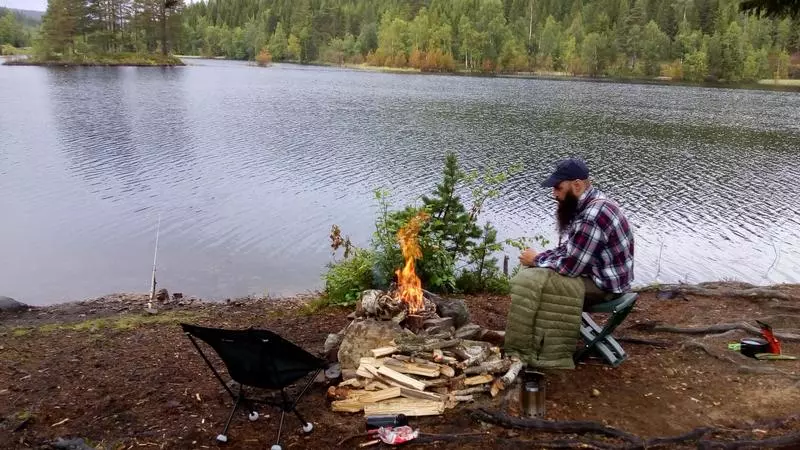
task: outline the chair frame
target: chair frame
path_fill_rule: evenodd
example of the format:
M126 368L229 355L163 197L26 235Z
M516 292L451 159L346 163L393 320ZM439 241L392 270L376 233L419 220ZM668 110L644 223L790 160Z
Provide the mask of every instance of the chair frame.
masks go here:
M305 420L296 407L298 402L308 390L315 380L324 369L324 365L309 374L313 374L304 385L300 393L292 401L286 391L287 387L296 384L296 382L279 389L281 397L278 401L271 399L253 399L246 396L244 385L231 377L239 386L238 393L235 394L222 377L214 365L207 356L196 340L199 339L184 329L185 333L214 375L234 401L233 405L222 432L217 437L218 442L227 442L227 433L233 417L242 403L249 412L248 417L251 421L257 420L259 416L255 406L259 404L275 407L281 409L281 415L275 443L272 447L273 450L280 449L280 441L286 413L291 412L298 418L305 433L310 433L313 429L312 423ZM321 364L325 364L324 360L320 360Z
M611 334L625 319L633 309L638 298L638 293L627 293L613 300L588 307L588 312L582 312L581 335L584 340L583 345L574 355L573 359L576 364L584 360L591 354L597 352L609 364L615 368L627 359L627 354L618 342ZM594 322L589 314L591 312L611 314L603 328Z

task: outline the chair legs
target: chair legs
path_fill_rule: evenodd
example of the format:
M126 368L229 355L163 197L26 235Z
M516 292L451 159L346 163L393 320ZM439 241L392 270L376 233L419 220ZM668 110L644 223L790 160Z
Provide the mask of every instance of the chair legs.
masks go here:
M225 424L224 428L221 434L218 435L216 439L220 442L227 442L227 433L231 422L234 415L242 402L249 412L248 416L251 421L258 419L258 414L252 402L246 398L243 387L240 386L238 394L235 397L234 405Z

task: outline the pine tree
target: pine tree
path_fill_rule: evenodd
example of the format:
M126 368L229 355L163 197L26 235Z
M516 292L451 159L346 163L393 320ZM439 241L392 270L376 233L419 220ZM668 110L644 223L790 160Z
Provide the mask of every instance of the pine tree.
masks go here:
M441 240L447 244L447 250L454 259L466 252L475 244L471 241L481 236L481 230L467 211L457 192L458 185L465 179L465 174L458 166L456 155L452 152L447 152L442 182L436 185L434 197L422 196L423 203L430 213L432 218L431 226L433 232L441 236Z

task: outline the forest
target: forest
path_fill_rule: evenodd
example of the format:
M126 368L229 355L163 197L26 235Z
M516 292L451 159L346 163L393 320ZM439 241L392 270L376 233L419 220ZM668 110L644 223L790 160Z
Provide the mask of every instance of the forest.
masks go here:
M740 0L269 0L209 0L185 5L183 0L50 0L35 47L38 54L49 58L130 52L192 55L247 60L266 55L270 61L360 65L413 69L436 72L538 73L573 76L598 76L643 78L666 77L672 80L746 82L768 79L800 78L800 18L791 14L767 14L762 11L743 10ZM0 39L6 39L8 25L0 25Z

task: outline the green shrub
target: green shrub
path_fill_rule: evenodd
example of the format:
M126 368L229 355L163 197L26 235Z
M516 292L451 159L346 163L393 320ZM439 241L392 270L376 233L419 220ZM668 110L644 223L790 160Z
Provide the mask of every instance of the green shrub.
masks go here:
M345 306L355 304L363 290L372 288L373 282L373 268L375 260L374 252L364 249L354 249L351 254L339 261L327 265L329 269L325 275L325 294L329 304Z

